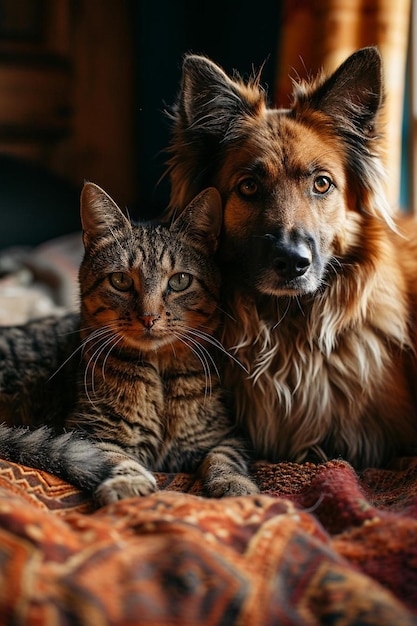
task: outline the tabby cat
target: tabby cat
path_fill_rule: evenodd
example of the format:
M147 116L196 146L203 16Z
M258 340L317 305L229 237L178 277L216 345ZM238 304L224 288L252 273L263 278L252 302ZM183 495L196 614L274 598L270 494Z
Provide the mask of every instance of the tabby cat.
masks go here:
M213 259L222 222L220 195L212 188L203 191L171 226L131 223L102 188L86 182L81 195L81 217L85 253L79 272L81 313L32 321L25 326L3 328L0 334L0 419L7 422L0 427L0 457L50 471L92 492L102 504L137 495L149 494L158 488L152 471L199 471L209 496L253 494L259 490L247 475L245 443L231 421L224 392L221 388L213 351L222 348L215 336L221 322L219 273Z

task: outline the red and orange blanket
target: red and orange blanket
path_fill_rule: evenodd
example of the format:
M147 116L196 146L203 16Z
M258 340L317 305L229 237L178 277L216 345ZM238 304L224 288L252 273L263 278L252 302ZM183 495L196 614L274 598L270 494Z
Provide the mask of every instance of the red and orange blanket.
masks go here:
M358 476L349 465L338 460L322 464L255 464L253 474L261 488L261 496L214 500L201 497L201 484L190 475L158 475L160 492L151 496L133 499L97 509L87 495L47 473L0 461L0 623L30 626L85 625L179 625L307 625L311 624L397 626L417 624L417 459L401 459L389 470L367 470Z

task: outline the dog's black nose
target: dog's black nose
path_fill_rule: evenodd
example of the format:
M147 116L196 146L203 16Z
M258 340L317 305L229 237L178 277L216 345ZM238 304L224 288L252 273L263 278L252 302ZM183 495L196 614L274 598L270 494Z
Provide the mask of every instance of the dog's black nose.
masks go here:
M310 248L303 242L288 242L284 243L281 241L278 245L274 245L271 251L271 262L274 268L281 277L287 280L299 277L306 273L312 262L312 254Z
M279 274L288 279L302 276L308 269L312 260L311 251L304 245L293 245L288 247L284 250L282 249L276 250L276 254L273 259L273 266L279 273Z

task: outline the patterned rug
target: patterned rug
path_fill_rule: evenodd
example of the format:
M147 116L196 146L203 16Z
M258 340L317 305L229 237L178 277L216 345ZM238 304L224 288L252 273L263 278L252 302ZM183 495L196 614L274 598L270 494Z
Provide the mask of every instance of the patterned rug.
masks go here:
M263 493L259 496L214 500L201 497L201 484L188 475L158 475L160 492L149 497L132 499L98 509L86 495L51 475L0 460L0 624L29 626L176 625L268 626L273 625L417 625L417 459L403 459L388 470L368 470L358 476L347 463L336 461L320 464L256 464L252 471Z

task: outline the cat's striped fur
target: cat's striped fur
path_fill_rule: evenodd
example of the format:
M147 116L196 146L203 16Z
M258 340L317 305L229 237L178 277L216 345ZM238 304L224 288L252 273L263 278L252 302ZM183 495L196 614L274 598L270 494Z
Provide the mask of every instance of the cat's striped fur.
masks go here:
M86 183L81 196L81 215L85 253L80 269L81 315L35 321L23 327L3 329L0 338L0 419L6 419L8 424L33 426L46 425L72 432L56 440L47 427L34 432L1 427L0 455L48 470L91 490L102 503L155 491L157 487L152 471L200 471L208 495L217 496L257 493L257 488L247 475L245 445L230 419L213 352L223 350L215 336L221 324L219 303L220 277L213 260L222 220L220 196L213 188L203 191L171 226L132 224L103 190L91 183ZM28 447L33 449L33 460L27 452ZM93 458L96 467L88 471ZM35 455L36 440L40 451Z

